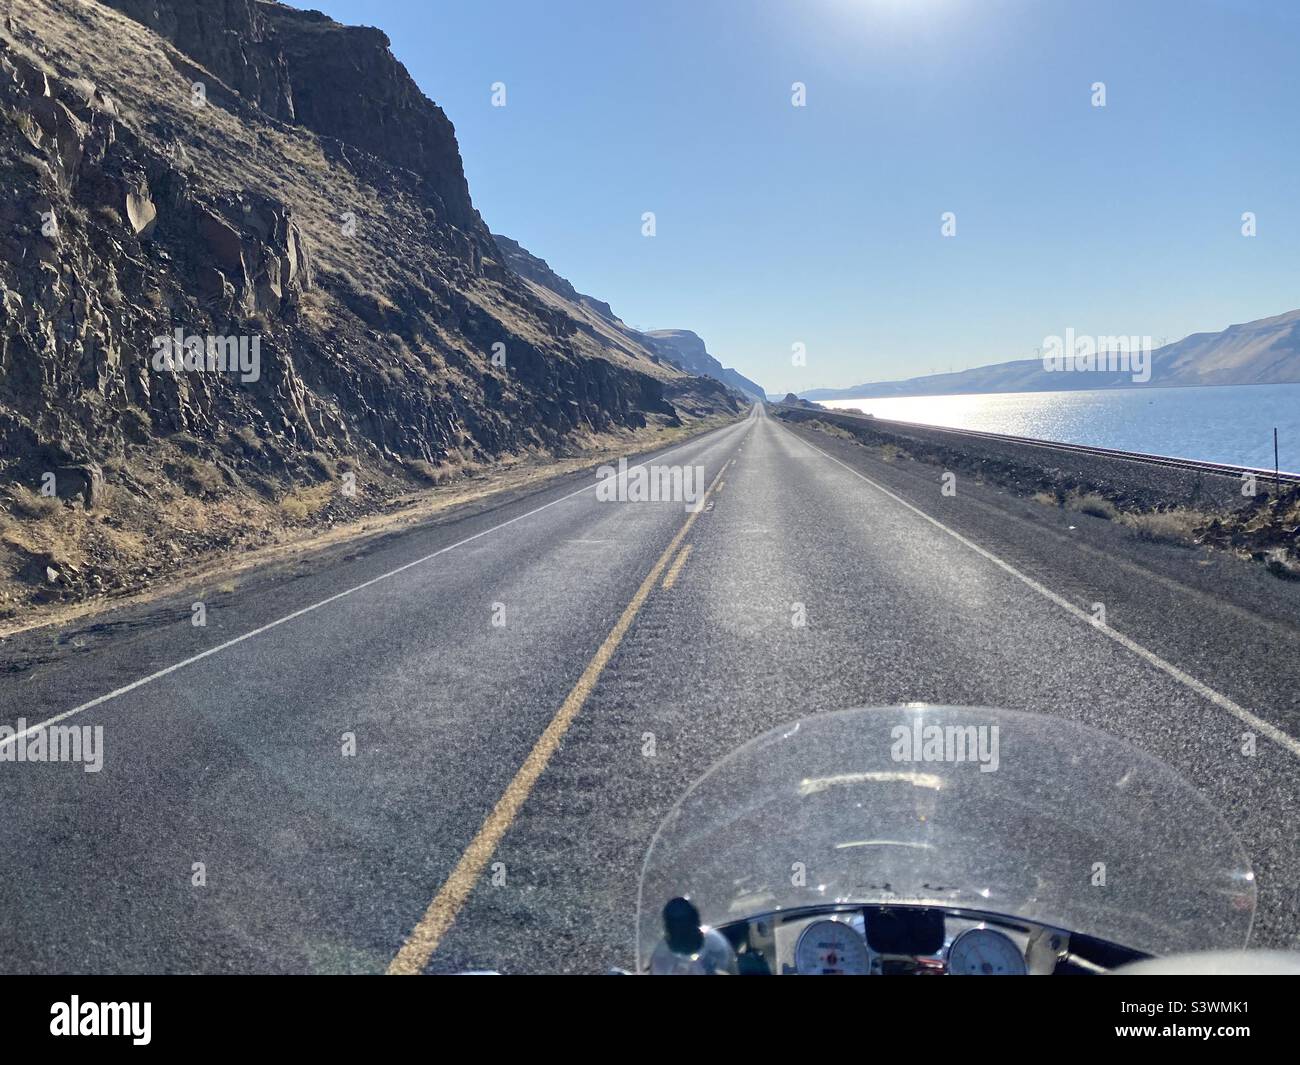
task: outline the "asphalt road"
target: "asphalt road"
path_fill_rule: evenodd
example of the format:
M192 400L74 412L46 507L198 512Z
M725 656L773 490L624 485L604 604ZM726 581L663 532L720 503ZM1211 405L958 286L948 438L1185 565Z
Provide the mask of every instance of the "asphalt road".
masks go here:
M0 680L0 721L35 723L76 709L63 724L103 725L103 769L0 762L0 967L7 971L598 971L632 964L637 875L654 828L683 790L727 751L779 723L823 710L916 700L1005 707L1066 716L1111 731L1170 763L1222 813L1252 857L1260 891L1253 945L1300 948L1300 701L1300 590L1241 562L1139 543L1111 525L964 483L946 498L933 468L886 461L866 448L806 430L794 431L756 410L750 418L677 447L654 462L700 466L712 493L695 514L678 502L601 502L590 474L414 531L301 577L212 598L204 629L182 608L59 634L49 653ZM1103 601L1110 632L1092 625L1085 614ZM1243 757L1240 736L1258 733L1257 754Z

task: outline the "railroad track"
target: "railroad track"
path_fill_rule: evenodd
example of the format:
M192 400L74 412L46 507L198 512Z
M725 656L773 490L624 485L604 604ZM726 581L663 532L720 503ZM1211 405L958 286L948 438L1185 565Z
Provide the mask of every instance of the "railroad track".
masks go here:
M839 410L814 411L807 408L773 404L778 409L816 415L820 417L844 418L880 425L923 430L1004 443L1008 442L1060 452L1080 453L1094 456L1126 460L1145 464L1191 470L1207 474L1239 479L1245 474L1254 475L1257 479L1272 481L1275 477L1284 484L1300 484L1300 473L1281 471L1277 474L1271 469L1210 462L1185 458L1111 449L1002 434L883 419L866 414Z

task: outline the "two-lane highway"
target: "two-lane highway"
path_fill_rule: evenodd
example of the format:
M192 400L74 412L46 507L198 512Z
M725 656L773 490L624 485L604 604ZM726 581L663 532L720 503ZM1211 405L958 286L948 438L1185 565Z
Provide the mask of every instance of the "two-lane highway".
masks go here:
M1108 631L1051 580L1097 564L1084 543L1027 572L1031 561L1007 558L1000 543L1046 543L1033 519L1010 516L988 538L961 523L991 504L980 487L963 485L956 498L881 482L882 460L785 427L758 412L649 462L701 468L710 495L697 510L676 502L601 501L593 481L569 481L514 507L419 531L284 592L284 598L224 604L220 628L196 635L185 618L3 683L4 719L44 720L183 661L188 663L67 717L65 723L104 725L105 766L94 775L73 766L0 763L2 877L0 957L6 970L596 971L631 964L638 871L655 826L683 790L721 755L778 723L823 710L915 700L997 706L1063 715L1110 731L1168 761L1208 797L1240 835L1260 875L1256 946L1297 946L1299 752L1287 706L1170 635L1123 630L1123 604L1114 603ZM1171 580L1125 574L1134 595L1198 598ZM1273 646L1295 659L1296 633L1282 629ZM1260 736L1256 754L1242 756L1242 733Z
M409 538L285 592L288 599L213 608L206 631L192 628L188 617L28 676L4 681L2 721L103 727L104 767L94 774L74 765L0 763L0 853L4 854L0 955L7 970L345 970L384 971L618 620L652 566L692 515L684 502L602 502L589 475L506 513L439 527L416 547ZM740 422L652 459L658 465L701 467L703 488L716 476L755 422Z

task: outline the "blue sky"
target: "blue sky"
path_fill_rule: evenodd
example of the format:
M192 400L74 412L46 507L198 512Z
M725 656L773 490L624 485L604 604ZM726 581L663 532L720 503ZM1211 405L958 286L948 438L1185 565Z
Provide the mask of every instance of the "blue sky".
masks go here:
M751 0L406 0L315 0L338 21L380 26L417 82L454 122L474 202L492 229L514 238L637 328L693 328L716 356L775 392L860 383L1027 357L1051 334L1148 334L1160 341L1300 308L1300 5L1290 0L1086 0ZM1241 214L1256 213L1258 236L1241 236ZM491 84L506 84L507 107L491 107ZM807 107L790 105L795 80L807 85ZM941 215L956 213L956 237L941 237ZM656 213L657 236L640 235L645 211ZM1091 85L1105 82L1106 107L1093 107ZM791 345L806 345L806 366L792 366Z

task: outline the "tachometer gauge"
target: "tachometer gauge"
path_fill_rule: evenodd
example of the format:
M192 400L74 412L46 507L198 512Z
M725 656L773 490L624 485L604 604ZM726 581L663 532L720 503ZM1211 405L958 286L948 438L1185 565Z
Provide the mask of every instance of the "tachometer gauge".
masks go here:
M870 973L870 956L864 937L847 923L830 920L819 920L805 927L800 936L795 951L796 972L801 975L866 975Z
M948 950L948 972L955 975L1025 975L1027 971L1025 959L1021 951L1011 939L1003 933L989 928L973 928L959 934Z

